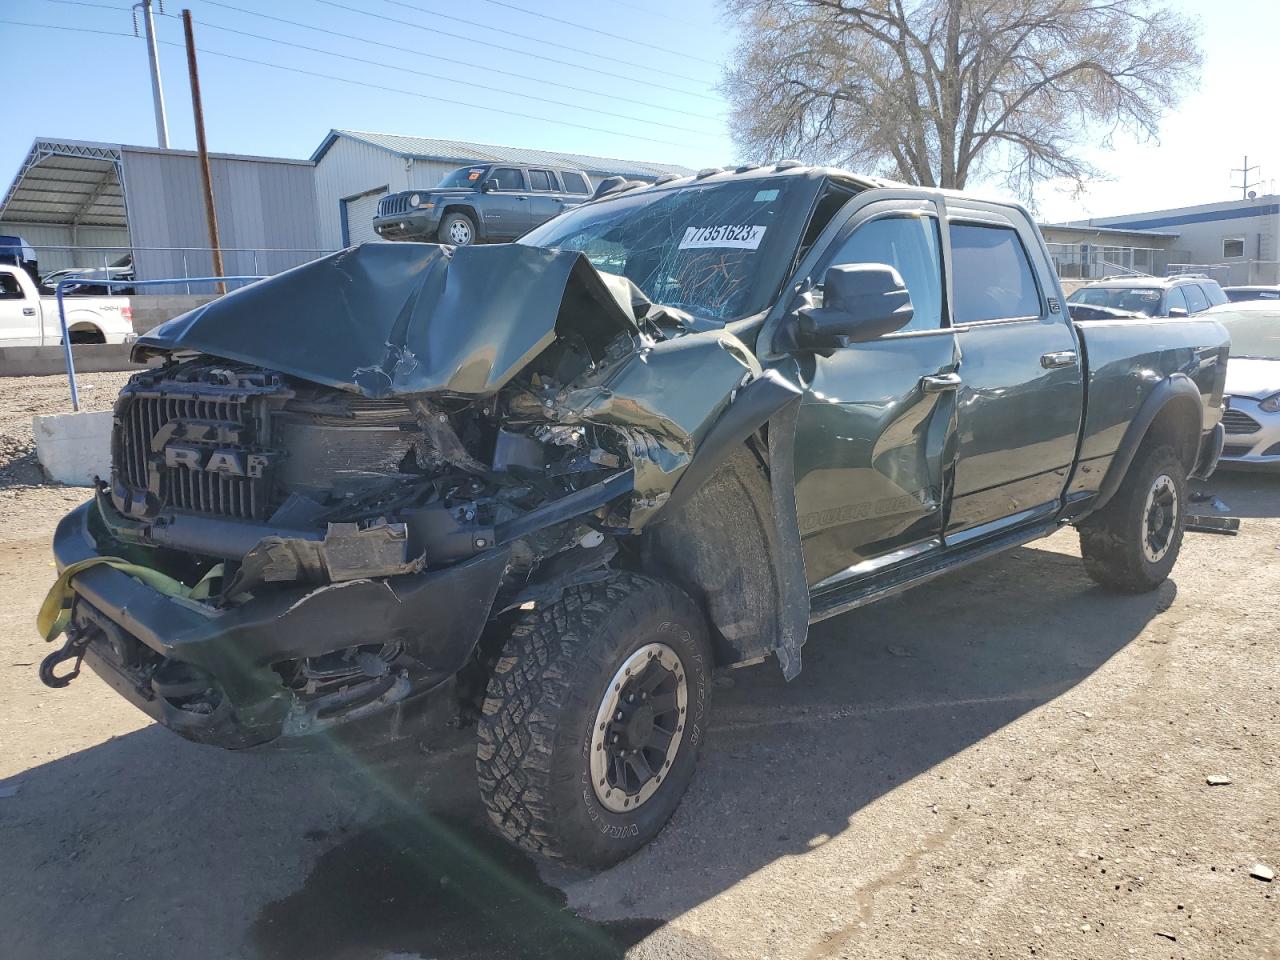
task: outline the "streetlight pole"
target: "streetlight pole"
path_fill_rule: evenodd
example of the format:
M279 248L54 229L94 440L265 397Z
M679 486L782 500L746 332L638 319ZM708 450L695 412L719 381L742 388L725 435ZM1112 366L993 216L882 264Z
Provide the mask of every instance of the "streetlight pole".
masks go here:
M149 58L158 147L166 150L169 146L166 114L158 54L156 35L152 5L153 0L142 0L133 7L135 12L141 10ZM161 11L163 15L163 0L160 0Z

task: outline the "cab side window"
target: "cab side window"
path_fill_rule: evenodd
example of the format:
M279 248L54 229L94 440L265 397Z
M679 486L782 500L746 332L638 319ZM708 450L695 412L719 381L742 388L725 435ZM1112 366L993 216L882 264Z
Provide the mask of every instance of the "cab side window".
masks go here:
M1181 287L1174 286L1170 288L1168 295L1167 311L1166 315L1173 315L1174 309L1181 309L1184 315L1189 312L1188 304Z
M869 221L856 228L841 247L833 259L831 265L882 263L895 267L903 279L912 300L913 318L902 330L930 330L942 327L941 241L937 219L929 216L891 216Z
M1185 284L1180 287L1186 296L1189 309L1192 314L1208 309L1209 305L1208 299L1197 284Z
M18 282L16 277L8 273L0 273L0 300L20 300L25 299L23 291Z
M1025 249L1016 231L1007 227L954 223L950 227L954 297L953 311L955 324L963 324L994 320L1040 317L1042 313L1040 297Z
M561 179L567 192L578 194L585 194L590 192L586 181L581 175L575 172L565 171L561 171Z
M524 191L524 179L520 170L515 168L494 168L490 175L491 179L496 180L500 191Z
M554 191L558 189L554 182L552 175L548 170L530 169L529 174L530 183L532 191Z

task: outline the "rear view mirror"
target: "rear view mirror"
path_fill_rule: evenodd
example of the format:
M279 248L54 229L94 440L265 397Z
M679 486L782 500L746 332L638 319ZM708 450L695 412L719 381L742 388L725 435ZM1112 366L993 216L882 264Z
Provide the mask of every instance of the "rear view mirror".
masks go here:
M797 342L802 346L828 348L852 342L865 342L899 330L912 320L913 308L909 293L898 271L888 264L873 263L832 266L823 277L823 306L805 306L798 311Z
M481 187L481 192L492 192L498 189L498 180L491 178L482 182Z
M1189 315L1187 309L1182 307L1171 307L1168 312L1168 316L1171 318L1185 318Z

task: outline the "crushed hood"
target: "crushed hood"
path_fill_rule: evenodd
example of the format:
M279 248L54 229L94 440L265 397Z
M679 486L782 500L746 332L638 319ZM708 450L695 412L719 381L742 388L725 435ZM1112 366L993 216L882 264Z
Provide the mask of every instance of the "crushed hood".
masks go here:
M567 319L576 330L599 330L603 340L637 330L627 287L599 274L581 253L510 244L454 248L433 244L372 242L335 253L238 290L154 328L136 341L135 358L159 351L192 351L266 367L320 384L379 398L397 394L438 393L471 398L494 393L555 340L557 323Z

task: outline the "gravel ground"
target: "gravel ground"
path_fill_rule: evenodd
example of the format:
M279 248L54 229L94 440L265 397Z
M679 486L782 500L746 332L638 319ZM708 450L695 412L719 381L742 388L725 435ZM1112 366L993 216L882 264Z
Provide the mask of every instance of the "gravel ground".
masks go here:
M61 487L46 480L36 458L32 422L34 416L71 412L68 384L63 376L39 376L35 377L0 377L0 531L18 531L34 517L49 512L62 512L86 498L83 491ZM120 389L129 377L129 372L79 374L77 378L82 411L88 412L110 410Z
M1249 876L1255 863L1280 867L1280 477L1218 476L1209 486L1244 523L1239 538L1189 535L1172 580L1148 596L1106 595L1085 578L1069 531L815 628L805 651L805 672L786 685L773 664L732 672L716 692L711 735L690 794L658 841L627 862L598 876L534 865L488 832L474 795L473 746L423 739L402 750L232 753L197 747L154 725L89 673L61 692L39 686L34 667L46 651L31 623L53 571L46 541L60 513L86 492L12 484L0 540L0 912L5 958L372 960L631 957L640 960L879 958L1280 958L1280 885ZM14 436L32 409L2 421Z

